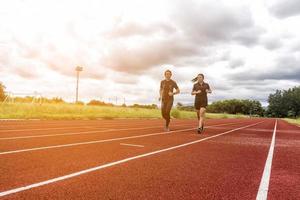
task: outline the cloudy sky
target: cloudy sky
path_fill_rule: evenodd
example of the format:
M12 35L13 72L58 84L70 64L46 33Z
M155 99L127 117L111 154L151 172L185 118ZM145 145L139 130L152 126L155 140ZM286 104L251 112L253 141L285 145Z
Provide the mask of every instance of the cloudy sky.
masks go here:
M159 83L163 76L163 71L170 68L173 72L173 78L177 82L183 94L176 96L176 100L185 103L192 103L194 98L190 96L192 85L190 80L199 73L204 73L214 93L208 98L210 102L223 99L238 98L257 99L265 105L269 94L278 89L286 89L300 85L300 0L294 0L181 0L154 0L148 1L131 0L0 0L0 80L11 93L29 93L37 92L48 97L60 97L73 102L75 98L76 79L75 66L83 66L83 71L80 75L79 98L85 101L96 99L108 101L118 97L118 103L123 103L124 97L127 103L157 103Z

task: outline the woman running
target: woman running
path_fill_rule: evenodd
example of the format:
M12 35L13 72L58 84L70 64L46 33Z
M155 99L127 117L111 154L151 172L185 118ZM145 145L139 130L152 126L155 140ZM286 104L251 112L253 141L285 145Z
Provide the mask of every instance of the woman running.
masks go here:
M193 87L192 94L193 95L195 95L195 101L194 105L197 113L198 122L198 124L199 122L197 131L200 135L204 129L204 120L205 116L206 108L208 104L207 95L207 93L212 93L209 84L205 83L204 80L204 75L202 74L198 74L192 81L192 82L196 82Z
M170 112L173 105L174 98L173 96L180 93L180 91L175 81L171 79L172 73L170 70L166 70L164 74L165 78L165 79L161 81L159 95L160 93L159 101L161 101L161 110L162 116L165 120L166 121L165 126L165 131L169 131L170 116ZM174 91L175 88L175 93Z

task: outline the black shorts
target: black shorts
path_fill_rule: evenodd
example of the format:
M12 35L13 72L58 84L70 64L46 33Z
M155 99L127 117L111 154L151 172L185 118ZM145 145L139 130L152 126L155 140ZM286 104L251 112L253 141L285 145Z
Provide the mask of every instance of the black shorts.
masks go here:
M195 101L194 106L196 110L200 110L200 108L206 108L208 104L207 101L207 99L195 99Z

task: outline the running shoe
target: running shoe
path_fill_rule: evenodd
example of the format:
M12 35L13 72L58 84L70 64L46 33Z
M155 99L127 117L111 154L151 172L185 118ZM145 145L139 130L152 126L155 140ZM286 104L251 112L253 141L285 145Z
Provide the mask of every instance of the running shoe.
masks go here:
M169 132L170 131L169 127L165 127L164 131L165 129L165 132Z
M202 133L203 129L203 127L199 127L197 130L197 133L200 134Z

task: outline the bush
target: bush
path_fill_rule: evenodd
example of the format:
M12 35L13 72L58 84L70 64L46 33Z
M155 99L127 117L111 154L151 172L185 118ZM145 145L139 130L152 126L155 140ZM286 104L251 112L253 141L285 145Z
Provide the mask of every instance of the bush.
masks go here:
M156 109L159 107L155 104L147 105L134 104L131 106L128 107L137 108L141 108L152 109Z
M78 101L77 103L76 101L76 105L84 105L84 102Z
M102 101L95 100L91 100L87 105L98 106L113 106L113 104L111 103L106 103Z
M174 118L179 119L181 116L180 111L176 109L173 109L171 112L171 116Z

